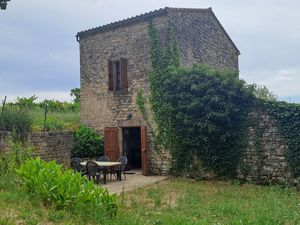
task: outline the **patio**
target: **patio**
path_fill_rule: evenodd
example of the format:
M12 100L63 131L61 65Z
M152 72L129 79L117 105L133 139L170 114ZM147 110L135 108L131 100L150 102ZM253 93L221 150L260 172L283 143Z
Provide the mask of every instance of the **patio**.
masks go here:
M122 182L114 180L116 179L108 180L107 184L102 186L108 189L109 193L114 193L119 194L123 192L123 191L126 192L134 190L134 189L150 185L161 181L167 179L167 177L165 176L143 176L140 170L131 170L126 172L126 181L124 178L122 173Z

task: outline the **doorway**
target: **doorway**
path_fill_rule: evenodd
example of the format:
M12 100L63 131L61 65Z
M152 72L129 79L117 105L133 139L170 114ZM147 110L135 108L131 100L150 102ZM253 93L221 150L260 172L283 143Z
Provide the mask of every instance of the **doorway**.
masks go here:
M142 165L141 164L141 128L139 127L126 127L122 129L123 137L123 155L125 155L128 159L128 163L126 167L126 170L137 169L141 169Z

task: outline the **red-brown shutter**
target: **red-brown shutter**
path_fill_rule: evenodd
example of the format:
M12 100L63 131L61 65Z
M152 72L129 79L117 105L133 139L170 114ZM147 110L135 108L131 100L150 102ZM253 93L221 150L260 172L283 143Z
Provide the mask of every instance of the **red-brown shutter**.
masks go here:
M128 87L127 69L127 59L123 58L120 59L121 75L121 89L127 89Z
M105 155L107 155L110 159L112 161L117 161L119 157L119 153L118 136L118 128L116 127L108 127L104 129L104 147Z
M142 174L145 176L149 175L148 174L148 155L147 157L148 142L147 127L143 126L142 128L141 126L141 157L142 163L141 161L142 167Z
M113 79L113 62L110 60L108 60L108 70L109 86L109 90L113 90L114 89L113 86L113 82L114 84Z

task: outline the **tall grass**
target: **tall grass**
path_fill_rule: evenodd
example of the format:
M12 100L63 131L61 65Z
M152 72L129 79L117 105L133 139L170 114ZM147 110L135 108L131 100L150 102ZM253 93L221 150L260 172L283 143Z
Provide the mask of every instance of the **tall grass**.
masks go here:
M45 109L39 105L31 105L30 107L21 105L8 104L2 114L0 112L0 131L13 131L19 134L22 133L22 134L26 133L30 131L41 131L45 130L49 131L64 130L73 130L79 127L80 119L79 111L71 108L62 109L60 108L50 108L49 107L45 122Z
M7 107L4 111L0 113L0 130L5 131L15 132L18 135L22 135L30 131L33 122L33 118L32 117L27 110L23 110L17 107Z

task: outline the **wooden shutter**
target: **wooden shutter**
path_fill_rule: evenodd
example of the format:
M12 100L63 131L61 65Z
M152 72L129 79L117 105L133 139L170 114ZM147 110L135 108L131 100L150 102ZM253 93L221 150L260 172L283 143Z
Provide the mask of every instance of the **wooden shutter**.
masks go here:
M117 161L119 157L119 153L118 136L118 128L116 127L109 127L104 129L104 147L105 155L107 155L110 159L112 161Z
M121 89L127 89L128 87L127 69L127 59L123 58L122 57L120 61L121 73Z
M108 71L109 85L108 83L109 87L109 90L113 90L114 89L113 85L114 87L113 83L114 85L113 78L113 62L110 60L108 60Z
M148 174L148 155L147 157L148 142L147 127L143 126L142 128L141 126L141 157L142 163L141 161L142 167L142 174L145 176L149 175Z

